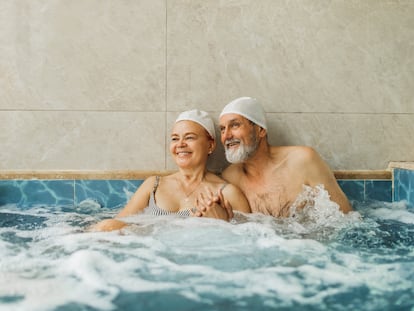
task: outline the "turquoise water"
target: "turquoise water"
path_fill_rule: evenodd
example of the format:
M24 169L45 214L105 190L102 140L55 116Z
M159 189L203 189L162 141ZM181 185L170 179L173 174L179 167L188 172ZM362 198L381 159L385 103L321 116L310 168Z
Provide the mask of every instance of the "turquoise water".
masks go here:
M414 213L403 202L395 203L374 202L364 203L353 202L356 211L345 216L324 196L315 199L315 205L287 219L277 219L261 215L238 215L232 223L208 219L165 217L138 215L127 219L132 225L122 232L90 232L84 229L101 219L113 216L117 211L101 208L92 202L86 201L76 208L34 207L23 210L11 205L0 207L0 310L250 310L414 310Z

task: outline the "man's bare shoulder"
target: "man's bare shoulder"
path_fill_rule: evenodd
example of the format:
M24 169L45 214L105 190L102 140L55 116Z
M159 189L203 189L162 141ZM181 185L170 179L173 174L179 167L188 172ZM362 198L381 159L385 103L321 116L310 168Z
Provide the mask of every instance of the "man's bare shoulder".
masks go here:
M271 153L275 155L279 158L284 160L290 165L306 165L312 163L317 159L319 162L320 157L318 153L312 147L306 146L275 146L271 148Z
M317 152L312 147L304 146L273 146L269 149L276 164L283 164L289 167L298 167L311 164L316 161L319 161L320 158Z
M289 153L287 157L287 166L290 170L298 173L303 176L306 183L309 184L323 183L327 182L327 178L331 179L333 174L329 167L320 155L314 148L306 146L293 146L289 149Z

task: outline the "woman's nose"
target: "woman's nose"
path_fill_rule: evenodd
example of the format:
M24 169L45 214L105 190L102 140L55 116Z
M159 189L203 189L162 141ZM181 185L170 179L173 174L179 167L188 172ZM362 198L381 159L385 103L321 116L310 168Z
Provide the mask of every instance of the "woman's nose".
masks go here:
M180 146L184 146L185 145L185 141L184 138L181 138L177 141L177 145Z

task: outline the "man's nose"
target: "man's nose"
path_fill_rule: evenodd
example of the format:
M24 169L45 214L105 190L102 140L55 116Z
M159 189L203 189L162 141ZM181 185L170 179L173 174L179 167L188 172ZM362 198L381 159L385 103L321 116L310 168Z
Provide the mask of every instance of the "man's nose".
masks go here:
M223 141L224 141L232 137L231 130L230 132L229 128L226 128L222 130L222 132L221 137Z

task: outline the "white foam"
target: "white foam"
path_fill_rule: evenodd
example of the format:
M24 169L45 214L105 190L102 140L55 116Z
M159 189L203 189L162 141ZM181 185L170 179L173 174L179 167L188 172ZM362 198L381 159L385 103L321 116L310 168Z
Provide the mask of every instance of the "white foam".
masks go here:
M89 212L98 211L102 209L102 207L96 200L90 199L86 199L77 204L77 208L78 210L82 210L84 212Z
M80 232L80 227L71 225L88 219L89 215L37 209L26 212L46 217L45 226L32 230L21 230L14 228L0 228L0 249L2 253L0 264L0 297L24 297L13 302L0 303L0 310L50 310L72 303L83 305L102 310L112 310L117 297L123 293L159 293L172 292L180 294L190 300L214 306L215 300L221 298L227 301L238 301L246 310L247 298L260 297L259 303L269 307L279 308L303 305L323 306L328 297L349 293L358 288L367 288L378 297L386 296L390 288L394 291L409 291L414 277L411 271L413 251L406 253L403 259L397 254L383 255L380 250L366 258L358 249L353 252L347 248L349 240L335 240L336 235L349 229L366 229L367 235L357 238L372 239L377 233L375 220L363 221L357 212L344 215L330 201L323 189L306 189L305 195L314 202L284 220L257 214L238 215L235 224L212 219L170 217L159 217L140 215L127 218L133 225L120 232ZM371 209L366 214L384 218L380 209ZM4 238L9 234L12 238L23 239L21 244L13 244ZM396 206L383 206L392 215Z
M384 202L382 203L383 207L375 208L367 210L367 214L371 217L383 219L395 220L403 223L410 224L414 224L414 215L413 211L408 209L408 205L406 201L401 201L399 202L390 203Z

